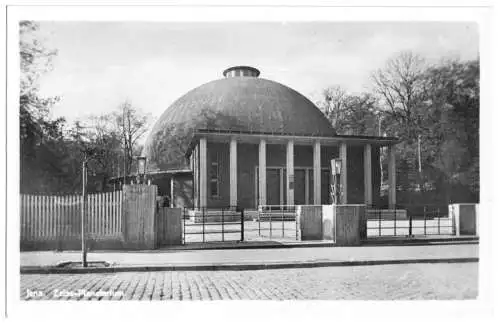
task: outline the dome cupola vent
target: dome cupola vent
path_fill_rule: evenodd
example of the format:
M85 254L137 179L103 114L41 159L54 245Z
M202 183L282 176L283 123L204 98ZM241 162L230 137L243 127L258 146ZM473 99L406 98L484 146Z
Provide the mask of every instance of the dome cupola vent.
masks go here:
M260 75L260 71L257 69L253 67L247 66L236 66L228 68L223 72L224 77L228 78L235 77L257 77Z

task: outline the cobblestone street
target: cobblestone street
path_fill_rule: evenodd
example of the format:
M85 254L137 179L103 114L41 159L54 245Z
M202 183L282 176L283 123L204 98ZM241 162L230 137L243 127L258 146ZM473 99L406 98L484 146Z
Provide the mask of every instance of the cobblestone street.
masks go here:
M131 272L100 274L51 274L21 275L21 299L30 300L50 299L73 300L212 300L229 299L267 299L280 300L305 299L475 299L478 293L478 263L469 263L453 264L413 264L347 267L335 267L248 271ZM98 291L113 293L116 296L90 296ZM82 291L87 291L87 296L81 295Z

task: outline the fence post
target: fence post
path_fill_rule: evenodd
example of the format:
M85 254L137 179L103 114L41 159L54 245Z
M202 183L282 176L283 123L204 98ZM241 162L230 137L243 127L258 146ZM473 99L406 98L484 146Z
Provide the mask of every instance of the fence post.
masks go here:
M439 206L437 210L438 218L438 235L440 235L440 222L441 218L440 215L440 211Z
M285 213L283 209L282 210L282 235L283 239L285 236L285 232L284 229L285 231L284 227L285 229L284 218L284 213Z
M222 214L222 240L224 243L224 208L221 208Z
M397 234L397 209L396 211L397 207L395 205L394 207L394 236L398 235Z
M98 228L96 235L97 236L102 236L104 231L104 222L103 205L102 193L96 193L96 198L97 204L96 202L97 208L97 215L96 213Z
M39 229L40 238L44 238L45 234L46 222L46 214L47 216L46 209L46 198L45 196L41 196L40 199L40 210L42 211L40 221L40 231Z
M425 205L424 207L424 237L426 234L426 218L427 212L426 214L427 210Z
M270 233L270 238L272 238L272 209L271 212L269 213L269 217Z
M379 214L379 220L378 224L379 228L379 238L381 235L381 220L382 210L380 209L378 210Z
M412 213L410 213L409 220L409 237L412 237Z
M244 210L242 207L241 212L241 240L243 243L244 239Z
M117 231L117 223L118 225L116 218L116 200L117 196L115 191L114 191L110 193L110 201L111 203L110 207L111 215L111 220L110 224L112 225L113 233L119 233L119 231Z
M51 196L47 194L46 199L46 207L47 211L46 218L46 232L45 234L46 238L50 240L51 238L51 233L52 215L53 217L52 208Z
M61 211L64 200L64 196L58 196L56 200L56 208L57 214L56 212L57 218L57 226L56 230L58 246L58 250L61 251L62 249L62 243L63 239L62 234L63 234L62 217L62 213Z

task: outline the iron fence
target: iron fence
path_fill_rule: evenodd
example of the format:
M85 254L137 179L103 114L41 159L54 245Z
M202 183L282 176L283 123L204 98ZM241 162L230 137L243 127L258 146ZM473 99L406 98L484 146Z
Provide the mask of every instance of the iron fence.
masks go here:
M399 205L392 209L380 209L376 207L367 207L367 237L402 236L407 236L412 237L416 236L443 235L453 235L455 232L455 226L452 218L449 217L447 206L437 205Z
M211 242L240 241L244 241L244 234L245 230L244 219L244 210L236 207L214 208L191 208L183 207L182 223L183 243L189 243L202 242L200 243Z
M257 229L259 237L268 237L269 239L276 238L285 238L299 240L299 231L300 227L298 218L297 217L297 206L293 205L261 205L258 209L257 219L258 229Z

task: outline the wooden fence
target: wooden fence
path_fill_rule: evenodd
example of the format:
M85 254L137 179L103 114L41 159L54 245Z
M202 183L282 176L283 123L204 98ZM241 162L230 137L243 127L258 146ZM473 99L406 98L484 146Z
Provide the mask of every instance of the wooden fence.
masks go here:
M82 200L81 195L72 195L50 196L21 194L21 243L26 242L35 243L39 241L78 241L81 237L81 216ZM122 204L123 196L121 191L105 193L91 194L87 196L86 232L87 238L92 240L111 239L122 239Z

